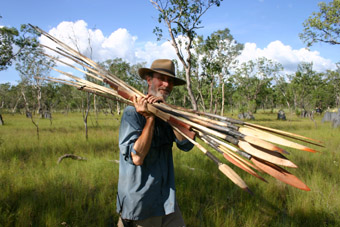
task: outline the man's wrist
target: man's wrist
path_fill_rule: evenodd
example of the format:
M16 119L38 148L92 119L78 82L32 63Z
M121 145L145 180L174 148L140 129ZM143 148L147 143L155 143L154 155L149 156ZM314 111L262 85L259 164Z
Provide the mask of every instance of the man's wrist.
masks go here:
M153 120L155 117L156 116L152 114L150 115L146 115L144 116L146 120Z

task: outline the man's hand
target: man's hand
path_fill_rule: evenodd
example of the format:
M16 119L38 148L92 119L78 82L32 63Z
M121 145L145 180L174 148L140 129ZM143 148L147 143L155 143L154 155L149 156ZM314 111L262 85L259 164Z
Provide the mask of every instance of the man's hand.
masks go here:
M147 99L149 103L153 104L154 103L165 103L165 99L164 101L163 97L157 97L149 94L146 96L146 100Z
M164 100L163 98L150 95L145 96L147 97L139 97L135 96L133 99L133 102L137 112L142 115L147 119L150 117L154 117L154 114L149 111L147 107L148 102L149 103L152 104L158 102L164 102Z

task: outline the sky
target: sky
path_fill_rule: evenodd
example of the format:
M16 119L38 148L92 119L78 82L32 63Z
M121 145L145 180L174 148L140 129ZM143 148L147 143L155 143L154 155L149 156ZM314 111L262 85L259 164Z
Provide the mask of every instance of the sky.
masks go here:
M149 0L98 0L94 1L82 0L60 0L56 1L40 0L13 0L9 1L1 0L0 18L0 26L20 28L20 25L30 23L37 26L58 38L71 45L70 37L76 36L81 52L88 53L88 41L90 36L92 51L91 58L96 61L102 61L119 57L133 64L144 62L149 66L154 59L161 58L177 59L173 48L166 39L158 41L153 33L154 26L158 26L158 13ZM319 11L317 0L223 0L220 7L211 7L202 18L202 28L196 32L205 37L218 30L228 28L236 41L245 44L243 52L239 58L240 63L261 57L265 57L281 63L287 73L292 73L297 70L297 65L302 62L313 62L313 69L320 72L330 69L335 69L335 63L340 62L340 47L323 43L316 44L308 50L298 36L303 30L303 23L312 13ZM9 83L16 84L20 79L19 73L12 67L5 71L0 71L0 83ZM40 42L49 44L44 38Z

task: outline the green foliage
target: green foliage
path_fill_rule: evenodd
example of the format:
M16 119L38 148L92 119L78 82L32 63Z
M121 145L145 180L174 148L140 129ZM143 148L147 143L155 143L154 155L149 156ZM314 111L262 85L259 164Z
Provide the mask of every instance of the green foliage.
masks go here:
M206 0L192 1L174 0L166 1L160 0L150 1L160 12L158 18L158 22L162 24L163 20L166 24L170 23L171 33L176 37L183 35L192 39L193 37L197 36L196 29L198 29L202 22L201 17L209 8L215 5L219 6L222 0ZM163 32L161 28L156 26L154 31L159 41L163 36Z
M329 70L327 71L326 76L324 83L326 88L327 88L326 91L328 95L326 98L326 100L327 100L325 104L329 106L336 106L336 107L340 106L340 63L337 64L337 69L333 71ZM335 100L334 98L335 96Z
M309 109L313 109L317 106L321 106L325 99L327 94L326 86L322 77L323 75L314 71L312 67L313 67L313 63L302 63L298 65L298 69L296 73L290 77L291 82L290 85L291 86L295 101L295 108Z
M232 83L236 89L234 95L234 102L237 102L240 107L248 104L247 111L256 112L258 106L261 102L261 100L265 100L265 97L272 93L271 88L272 84L271 82L282 69L282 66L278 63L277 63L265 58L260 58L255 61L251 61L244 63L242 63L240 67L236 69L235 74L231 78Z
M30 27L26 25L22 25L19 32L17 28L11 27L0 27L0 70L6 70L10 66L11 66L13 61L22 56L23 51L27 48L33 48L37 47L37 38L28 34L36 34ZM17 51L16 48L14 48L17 47Z
M313 45L314 43L321 42L328 43L333 45L340 44L339 36L340 32L340 26L339 28L340 18L340 0L334 0L328 3L322 2L318 3L320 10L319 12L313 12L312 14L303 24L304 29L303 32L299 34L300 38L306 43L308 47Z
M232 94L232 90L227 81L230 77L230 73L236 66L237 61L235 59L240 55L244 45L237 43L231 34L229 29L227 27L226 29L217 31L213 33L205 39L200 35L194 42L195 55L193 55L194 62L192 64L195 69L196 77L193 77L193 84L197 84L197 89L200 96L200 103L204 110L208 107L210 112L212 111L214 105L219 106L222 112L224 112L225 98L228 94ZM197 75L199 71L202 71L201 75ZM228 103L232 103L227 98ZM202 95L207 94L209 95Z
M295 109L295 114L296 116L300 116L301 112L301 110L299 109Z
M312 63L302 63L295 74L289 75L279 74L280 66L265 59L257 59L259 60L245 63L235 70L235 73L224 79L224 95L227 112L233 111L234 108L238 110L255 112L260 108L268 109L281 108L289 108L292 112L296 109L314 110L314 108L319 107L323 109L332 108L339 108L340 101L339 68L334 71L330 70L325 73L318 73L314 71ZM43 110L66 112L84 110L86 101L86 94L70 86L50 83L40 83L41 99L41 106ZM221 89L222 85L218 76L216 76L206 73L199 74L199 68L201 64L195 54L195 66L198 69L193 70L193 84L195 97L199 102L200 109L209 112L213 112L218 111L221 106L222 100ZM23 90L30 110L35 110L38 108L37 99L37 88L34 81L28 83L20 82L18 85L0 84L0 105L3 113L8 112L22 112L26 106L22 95ZM101 64L106 68L110 69L111 72L138 89L144 93L147 91L147 86L144 80L141 80L136 70L144 65L142 64L131 65L120 59L113 59ZM175 87L171 95L167 101L171 104L191 108L191 104L187 88L183 86ZM97 110L101 110L105 111L109 108L111 113L117 104L116 101L97 96L96 101ZM185 78L185 72L177 67L176 75L181 78ZM91 108L95 105L90 102Z
M136 88L141 91L145 91L147 90L147 86L145 81L139 76L138 71L139 68L145 67L145 63L141 63L134 65L132 65L129 63L120 58L114 58L116 59L111 59L107 60L101 64L104 68L114 75L118 77L124 81L128 84Z
M199 0L195 1L175 0L151 0L151 2L159 12L158 22L160 23L164 22L176 53L185 70L185 77L187 90L191 103L191 105L194 110L198 110L197 99L193 91L192 76L192 70L197 60L192 58L193 54L193 44L194 40L197 36L196 30L199 29L202 22L201 18L209 8L215 5L219 6L222 0ZM154 32L158 40L163 37L163 31L160 27L156 26ZM186 53L186 57L183 51L184 49Z

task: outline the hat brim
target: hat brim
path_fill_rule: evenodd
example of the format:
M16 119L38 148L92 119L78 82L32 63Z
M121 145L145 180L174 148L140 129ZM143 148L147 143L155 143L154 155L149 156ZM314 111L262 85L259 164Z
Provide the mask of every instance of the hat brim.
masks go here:
M138 71L139 76L143 79L145 79L146 75L150 75L150 74L155 72L158 73L168 76L172 78L173 78L174 84L174 86L177 86L186 84L186 81L176 77L173 75L167 72L158 70L154 70L147 68L142 68L138 69Z

